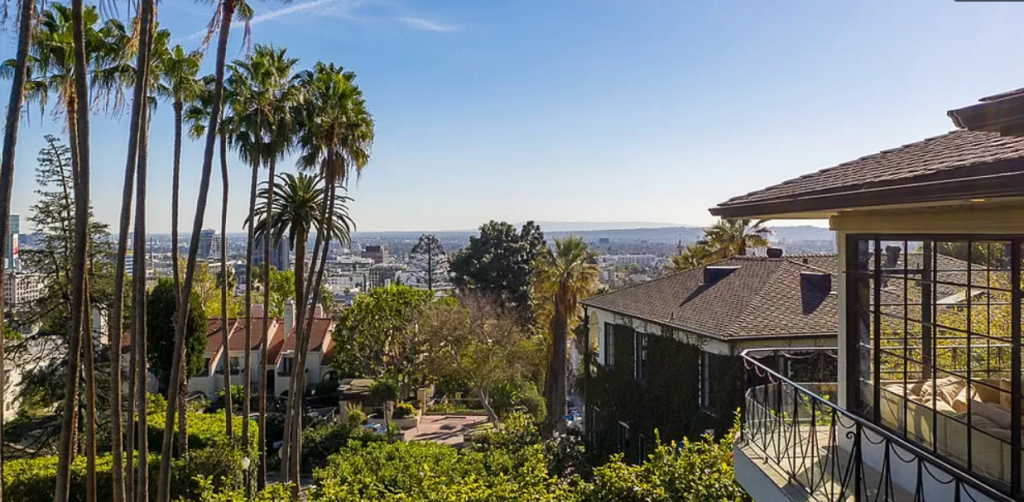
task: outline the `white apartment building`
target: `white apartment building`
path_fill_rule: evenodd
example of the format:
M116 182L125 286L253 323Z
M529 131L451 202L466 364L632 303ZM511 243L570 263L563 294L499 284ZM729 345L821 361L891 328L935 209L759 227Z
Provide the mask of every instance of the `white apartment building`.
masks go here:
M31 273L14 272L8 273L4 285L4 301L7 308L13 310L19 310L42 296L45 286L43 274Z

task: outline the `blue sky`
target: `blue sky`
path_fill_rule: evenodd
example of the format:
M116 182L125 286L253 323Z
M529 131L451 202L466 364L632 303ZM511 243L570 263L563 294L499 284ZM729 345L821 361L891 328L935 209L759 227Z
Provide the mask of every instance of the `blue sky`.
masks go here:
M702 224L712 221L707 208L729 197L860 156L946 132L953 128L944 111L1001 91L1024 86L1024 3L956 3L951 0L864 0L840 2L813 0L683 2L678 0L296 0L289 4L254 0L253 41L287 47L304 68L317 60L332 61L356 72L377 125L373 157L360 182L352 185L352 212L360 230L433 230L474 228L488 219L567 221L647 221ZM128 121L98 115L93 120L93 201L99 218L117 224ZM169 104L160 106L152 127L148 226L153 233L169 230L172 130ZM33 199L35 158L45 133L61 134L62 128L33 107L32 121L21 129L13 210L25 214ZM184 0L162 1L159 19L187 49L197 45L214 7ZM185 142L182 222L192 222L201 159L200 142ZM231 156L230 231L240 230L247 208L248 168ZM216 169L205 226L219 225L220 183ZM13 34L6 30L0 39L0 57L13 57ZM230 58L243 57L240 28L233 31ZM212 50L203 70L212 71ZM295 169L290 158L281 167Z

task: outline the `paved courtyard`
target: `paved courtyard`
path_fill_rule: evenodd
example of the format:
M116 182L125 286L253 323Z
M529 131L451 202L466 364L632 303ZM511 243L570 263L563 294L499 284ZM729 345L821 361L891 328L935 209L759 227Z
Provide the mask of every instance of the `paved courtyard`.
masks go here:
M473 427L487 422L487 416L459 415L423 415L417 428L411 429L404 432L404 441L429 441L454 446L461 446L464 441L464 435L470 431Z

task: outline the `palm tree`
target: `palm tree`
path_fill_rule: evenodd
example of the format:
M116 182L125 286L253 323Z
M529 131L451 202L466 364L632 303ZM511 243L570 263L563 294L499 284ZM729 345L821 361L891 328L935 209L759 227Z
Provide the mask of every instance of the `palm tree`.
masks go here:
M206 90L197 76L201 65L202 55L198 51L186 52L180 44L170 48L165 44L159 44L154 49L154 57L159 85L157 89L160 95L171 100L174 118L174 146L172 170L171 241L172 271L176 298L180 301L180 279L178 245L178 224L180 193L180 172L184 111L186 105L191 105ZM177 389L179 430L178 437L179 446L183 451L187 451L187 416L185 410L185 400L187 396L187 383L183 382Z
M322 176L302 173L295 175L285 173L279 176L280 182L274 186L275 196L270 195L271 188L267 186L260 190L258 197L260 201L255 211L255 235L266 243L277 242L285 237L295 252L295 285L298 326L308 301L305 295L305 272L306 248L310 232L324 233L326 241L348 242L354 225L347 212L348 196L334 196L337 192L322 185ZM298 421L301 416L300 408L292 408L301 405L301 401L290 398L286 416L283 461L286 467L285 473L290 479L299 480L291 462L299 457L298 444L294 437L302 427ZM288 393L291 398L302 386L301 376L304 372L308 340L300 339L301 331L296 329L296 363L292 373L293 387ZM332 207L325 219L323 207ZM333 195L335 200L326 200Z
M292 84L292 70L298 60L286 56L286 50L257 44L249 58L233 62L227 84L227 92L232 112L230 140L244 162L250 165L252 172L250 188L249 219L255 213L259 167L266 166L269 170L268 208L273 209L276 162L292 147L292 106L299 101L299 89ZM267 366L266 357L261 357L259 401L259 456L257 482L260 489L265 486L266 464L265 460L266 376ZM245 302L246 316L245 344L251 348L251 287L247 286ZM263 284L269 284L270 253L272 242L264 244ZM249 416L251 385L248 377L245 381L243 415ZM263 322L261 337L261 355L268 351L269 323ZM251 263L254 243L254 229L250 225L247 238L247 263ZM270 302L270 288L264 288L264 308L268 310ZM244 364L246 375L250 374L251 361L247 350ZM250 286L253 282L251 267L247 267L246 283ZM249 432L247 420L243 425L243 436L248 442Z
M771 229L764 226L767 220L734 219L730 220L722 219L713 225L704 229L705 234L708 245L715 253L718 258L746 255L747 249L768 246L767 236L772 233Z
M16 56L10 68L12 80L10 98L7 111L0 163L0 235L10 235L9 225L17 139L26 86L27 65L32 38L32 22L35 6L34 0L20 0L18 16L18 40ZM0 291L4 288L5 273L4 262L0 260ZM5 360L4 339L0 336L0 361ZM4 420L0 413L0 445L3 445L3 436ZM4 372L0 372L0 389L6 388ZM0 393L0 409L6 409L4 393ZM4 316L0 316L0 333L4 332ZM4 311L3 298L0 298L0 311ZM3 500L3 489L0 485L0 500ZM2 456L0 456L0 472L2 472Z
M227 45L235 10L240 2L236 0L219 0L218 11L210 28L219 31L215 68L214 88L211 111L206 132L206 138L199 190L185 274L185 278L181 291L191 291L196 267L200 234L203 225L212 169L214 153L222 104ZM189 296L184 294L179 299L178 318L175 335L175 348L170 381L177 382L181 381L185 329L188 312L188 302L183 300ZM158 502L170 502L170 478L172 441L171 434L165 434L163 439L157 497ZM172 430L174 416L177 409L177 399L169 399L167 405L165 430Z
M534 290L537 299L550 304L550 316L549 327L551 334L549 345L548 366L545 390L548 409L549 430L553 430L567 412L567 350L569 326L576 323L582 315L580 302L595 292L598 286L599 268L596 264L596 253L591 252L585 242L579 237L571 236L563 239L554 239L554 250L545 247L535 264Z
M711 262L717 259L715 252L705 241L699 241L686 247L680 254L671 256L671 263L666 266L668 270L677 272L691 269Z
M303 101L295 110L299 136L298 143L302 152L298 164L300 168L318 170L326 181L328 205L322 208L324 220L329 221L334 213L333 205L337 199L337 189L346 187L353 170L357 180L368 163L374 136L374 121L366 107L362 92L355 83L355 74L335 65L318 62L313 68L297 75L296 81L303 91ZM321 287L331 235L325 232L317 232L304 298L311 298ZM305 376L304 366L299 369L298 377L292 380L289 395L294 402L291 409L301 411ZM309 316L304 327L299 322L297 332L298 341L307 340L312 327L313 316ZM291 435L295 452L299 451L300 428L289 429L286 421L286 433ZM297 479L299 468L299 454L291 456L292 475ZM299 425L301 413L297 413L292 422Z

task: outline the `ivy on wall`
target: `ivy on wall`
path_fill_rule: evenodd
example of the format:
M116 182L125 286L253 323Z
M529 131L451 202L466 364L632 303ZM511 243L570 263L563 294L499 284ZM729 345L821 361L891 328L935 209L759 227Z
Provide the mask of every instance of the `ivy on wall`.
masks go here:
M609 454L620 451L620 422L629 426L629 438L624 458L631 461L640 460L640 434L651 445L657 430L662 440L698 439L705 431L712 430L719 435L724 434L733 425L734 413L743 403L743 364L738 356L717 356L714 375L716 409L712 414L700 407L700 360L701 348L697 345L676 340L668 333L647 336L647 373L642 381L636 381L634 372L635 330L626 324L608 324L612 333L614 364L611 368L597 366L586 388L586 396L591 447L600 453Z

